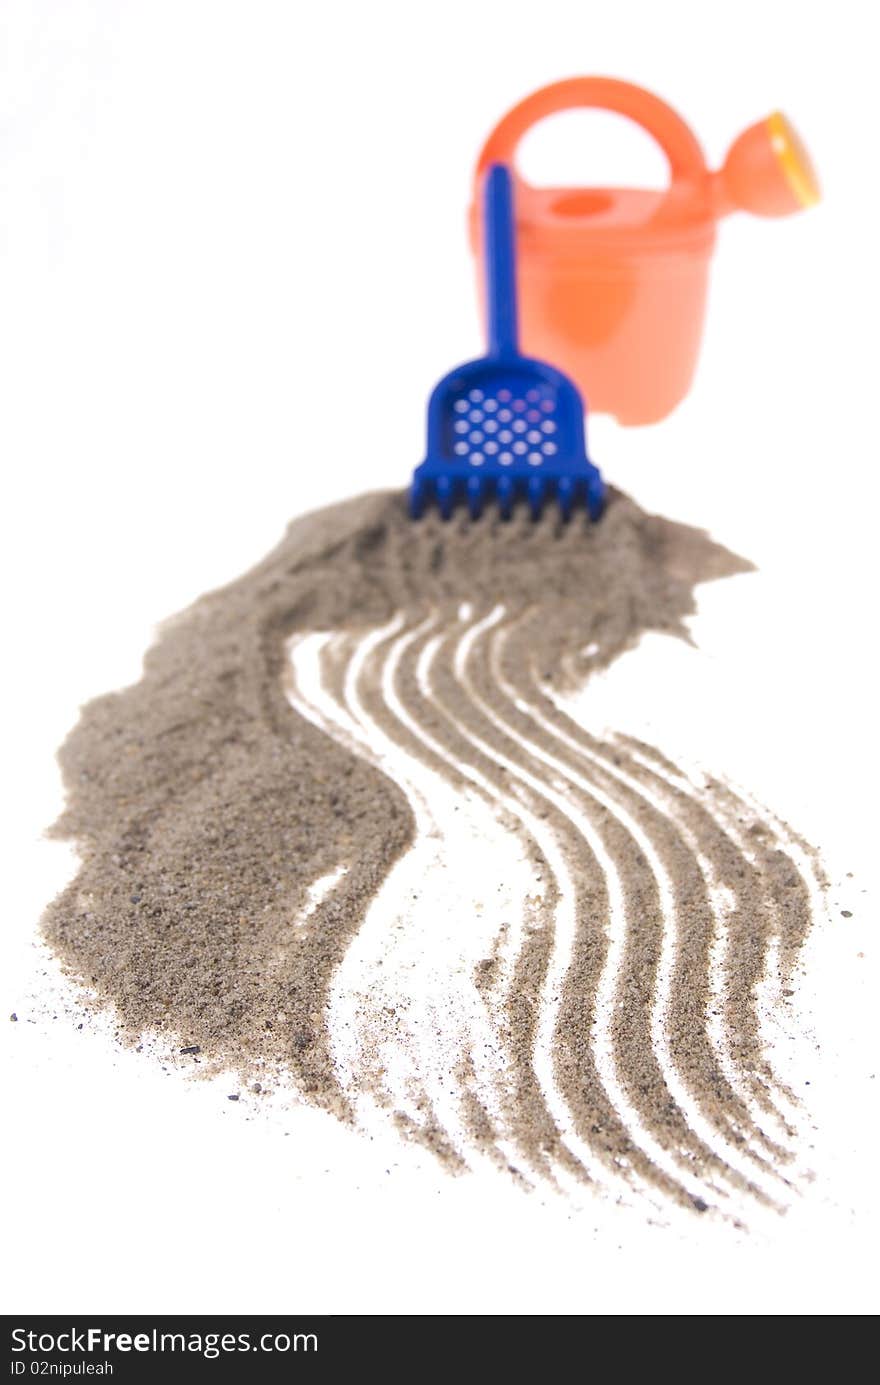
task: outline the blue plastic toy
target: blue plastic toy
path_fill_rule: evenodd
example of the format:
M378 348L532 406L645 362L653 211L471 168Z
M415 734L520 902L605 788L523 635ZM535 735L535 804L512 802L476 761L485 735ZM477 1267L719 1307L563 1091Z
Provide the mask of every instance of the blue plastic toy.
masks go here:
M414 472L410 495L411 515L417 520L433 500L446 520L456 505L465 501L473 518L478 518L487 499L495 499L502 517L509 518L515 501L525 499L537 520L547 498L555 498L565 519L581 503L594 521L601 514L606 490L600 474L586 456L583 401L575 385L553 366L522 356L518 351L512 179L507 167L497 163L487 170L484 193L489 349L485 357L463 365L440 381L428 401L427 458Z

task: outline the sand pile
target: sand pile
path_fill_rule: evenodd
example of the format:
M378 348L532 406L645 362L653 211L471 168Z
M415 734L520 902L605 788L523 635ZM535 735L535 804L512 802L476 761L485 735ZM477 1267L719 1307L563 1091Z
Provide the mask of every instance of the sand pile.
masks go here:
M90 703L61 753L69 805L54 834L78 841L82 870L46 915L45 934L66 963L116 1009L126 1034L160 1031L239 1071L287 1073L303 1097L359 1122L370 1106L457 1169L486 1155L524 1179L622 1180L702 1210L733 1193L773 1199L788 1156L783 1091L763 1056L756 995L769 969L784 987L810 924L810 893L789 834L718 783L693 784L657 750L621 737L601 740L571 718L565 694L652 629L683 637L696 583L744 571L749 566L696 531L647 514L616 493L600 525L427 519L413 527L398 494L375 494L302 518L258 568L165 625L136 686Z

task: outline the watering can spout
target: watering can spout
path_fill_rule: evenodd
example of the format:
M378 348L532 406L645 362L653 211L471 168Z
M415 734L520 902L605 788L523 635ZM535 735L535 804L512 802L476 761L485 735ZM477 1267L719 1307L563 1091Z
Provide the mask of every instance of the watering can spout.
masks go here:
M765 217L785 216L816 204L822 198L818 179L807 149L795 128L782 112L778 111L748 127L733 143L722 167L711 179L714 205L718 216L741 210Z

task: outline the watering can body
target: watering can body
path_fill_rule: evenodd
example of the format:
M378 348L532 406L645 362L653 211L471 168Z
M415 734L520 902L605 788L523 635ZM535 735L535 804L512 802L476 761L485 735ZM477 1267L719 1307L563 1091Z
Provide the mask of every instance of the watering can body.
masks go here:
M505 116L487 140L476 167L475 188L489 163L508 163L514 172L521 332L525 351L552 362L576 380L591 411L613 414L624 425L655 423L669 414L688 392L697 362L705 315L710 265L720 216L741 206L764 215L783 215L817 199L815 177L793 130L780 115L758 123L736 141L722 170L710 172L695 136L677 113L650 92L612 78L574 78L534 93ZM584 106L610 110L631 118L653 135L666 155L670 175L667 189L534 187L516 172L515 153L522 136L537 121L558 111ZM471 212L471 242L481 258L479 219Z

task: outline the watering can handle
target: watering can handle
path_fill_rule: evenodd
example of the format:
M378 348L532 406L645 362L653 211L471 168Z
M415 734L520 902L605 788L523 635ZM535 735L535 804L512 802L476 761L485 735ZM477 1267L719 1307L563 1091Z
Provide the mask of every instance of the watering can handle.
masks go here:
M680 116L662 100L638 86L615 79L599 77L583 77L564 80L532 93L503 117L484 145L478 163L478 175L491 164L502 163L513 164L515 152L524 134L537 122L552 114L576 107L609 110L631 119L651 134L663 150L669 164L672 180L700 180L708 174L705 159L696 137Z

